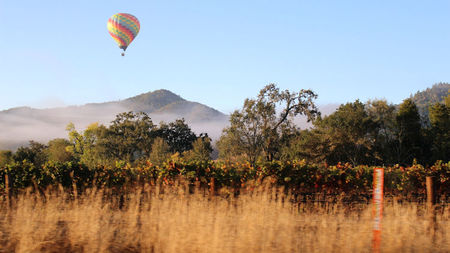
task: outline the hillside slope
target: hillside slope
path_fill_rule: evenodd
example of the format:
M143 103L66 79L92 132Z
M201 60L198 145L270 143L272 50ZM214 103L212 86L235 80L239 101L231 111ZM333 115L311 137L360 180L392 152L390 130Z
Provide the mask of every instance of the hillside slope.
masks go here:
M411 95L411 99L415 102L421 115L423 119L428 120L428 109L430 105L437 103L443 103L445 99L449 94L450 88L450 83L436 83L431 88L427 88L426 90L417 92L413 95Z

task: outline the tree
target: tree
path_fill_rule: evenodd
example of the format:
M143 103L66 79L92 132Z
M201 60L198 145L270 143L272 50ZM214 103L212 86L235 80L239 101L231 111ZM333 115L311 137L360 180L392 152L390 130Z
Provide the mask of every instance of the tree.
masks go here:
M211 158L211 153L213 149L211 145L211 138L209 138L206 134L205 136L201 136L196 139L193 144L193 148L191 150L184 152L184 156L187 160L202 161L209 161Z
M405 99L401 105L400 103L399 109L396 116L396 135L397 143L396 147L397 161L399 163L411 163L414 158L421 159L422 157L422 151L421 147L422 141L422 133L421 122L419 113L417 108L414 102L410 99Z
M68 152L72 153L73 156L84 164L90 167L94 167L97 165L101 164L103 165L107 163L107 157L103 147L98 145L97 144L100 135L106 131L106 127L97 123L92 123L81 133L77 132L73 123L69 123L66 129L69 133L69 141L71 145L66 148Z
M8 150L0 150L0 168L4 167L12 162L13 162L13 155L12 151Z
M70 147L69 149L67 148L71 146L71 143L66 139L61 138L57 138L48 142L48 146L47 151L48 159L52 161L63 162L67 162L71 161L75 158L74 157L72 152L70 152Z
M291 137L288 144L282 147L280 153L280 159L284 161L301 160L305 160L311 163L319 163L323 162L327 160L327 154L329 154L329 149L328 140L326 139L326 135L322 133L320 129L317 128L313 129L307 129L299 131L298 133Z
M21 163L25 160L34 164L38 168L42 166L47 160L47 155L45 151L47 147L47 146L38 142L32 141L31 142L30 140L28 148L23 146L18 148L18 149L13 156L13 159L17 162Z
M153 164L160 166L166 161L170 158L171 154L170 147L164 139L160 137L156 137L154 141L151 148L152 149L150 154L149 159Z
M220 156L224 158L224 151L227 155L238 156L243 155L250 163L255 164L257 159L260 157L268 161L273 160L278 152L285 135L292 133L295 128L292 122L292 118L299 115L307 115L308 121L314 119L318 112L317 108L313 101L317 96L312 90L302 90L298 92L292 92L288 90L281 91L273 84L269 84L262 89L256 99L246 99L241 110L236 110L230 117L230 127L224 129L221 137L218 143L218 147L223 148L226 144L229 147L224 150L219 150Z
M367 102L366 107L367 113L375 125L374 134L375 140L375 144L374 150L376 154L377 159L381 162L386 163L394 163L395 159L393 155L394 151L394 145L396 140L395 131L395 106L389 103L385 100L372 100Z
M442 160L447 161L450 157L450 107L444 104L437 103L429 107L429 118L431 126L432 144L431 148L433 160Z
M355 165L362 164L374 163L375 158L373 154L374 144L374 135L375 125L373 121L368 115L364 104L357 99L355 102L342 105L332 114L322 119L315 121L314 124L319 134L323 136L322 139L326 146L326 158L328 163L346 162L350 162Z
M104 156L112 160L122 160L128 162L132 162L143 157L148 157L154 137L153 130L154 130L154 126L150 118L146 113L142 112L137 113L129 112L125 112L117 115L115 120L111 122L111 125L107 128L100 128L98 134L97 145L102 151Z
M162 122L159 127L156 131L156 136L163 138L170 147L171 152L174 153L178 152L180 154L191 149L193 142L198 138L195 134L186 123L184 119L177 119L176 121L166 124Z

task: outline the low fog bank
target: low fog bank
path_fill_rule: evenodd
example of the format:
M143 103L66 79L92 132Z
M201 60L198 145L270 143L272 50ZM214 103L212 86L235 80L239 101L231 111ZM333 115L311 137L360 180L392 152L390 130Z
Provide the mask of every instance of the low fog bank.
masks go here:
M30 140L46 143L50 140L56 138L67 138L69 133L65 130L68 123L73 122L78 131L83 131L89 124L97 122L108 126L118 113L129 111L127 108L112 104L99 106L96 104L89 104L84 106L74 106L61 108L43 109L35 109L27 107L15 108L8 110L0 111L0 149L6 149L15 150L21 146L27 145ZM220 136L223 129L229 125L228 116L212 118L207 120L197 120L188 115L184 117L187 123L196 134L207 133L213 140L217 140ZM149 113L153 123L157 125L162 121L168 123L183 117L183 115L164 113ZM339 104L328 104L319 106L323 116L328 115L335 111ZM311 123L308 123L306 117L297 117L294 121L297 126L303 129L311 127Z
M45 109L35 109L27 107L15 108L0 112L0 149L10 149L14 150L22 145L27 144L29 140L37 141L42 143L46 143L50 140L56 138L67 138L68 135L65 129L68 123L73 122L78 130L82 130L87 127L90 123L97 122L104 124L108 123L114 119L116 112L121 112L123 108L112 106L100 110L88 107L79 107L73 106L72 107Z

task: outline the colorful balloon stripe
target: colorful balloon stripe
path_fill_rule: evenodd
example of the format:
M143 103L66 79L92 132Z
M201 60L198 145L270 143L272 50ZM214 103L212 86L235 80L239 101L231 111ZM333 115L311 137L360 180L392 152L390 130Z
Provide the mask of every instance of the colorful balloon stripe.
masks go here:
M111 28L110 33L111 34L113 34L121 38L125 41L126 41L125 43L129 44L131 42L131 38L135 37L128 31L122 27L120 26L122 25L117 25L118 28Z
M110 32L110 34L119 46L120 48L120 45L125 45L126 43L122 38L117 36L114 34Z
M109 19L107 24L107 28L110 34L117 43L121 49L125 50L138 34L140 29L140 24L137 18L130 14L124 13L119 13L114 15Z
M139 28L137 27L135 22L134 22L129 19L124 18L119 16L120 17L118 17L121 22L122 25L126 26L126 28L130 30L135 36L139 32Z

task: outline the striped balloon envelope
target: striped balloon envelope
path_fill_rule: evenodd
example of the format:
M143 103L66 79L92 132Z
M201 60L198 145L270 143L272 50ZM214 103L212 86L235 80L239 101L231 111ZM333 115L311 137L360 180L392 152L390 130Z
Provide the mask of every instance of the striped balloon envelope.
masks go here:
M140 24L137 18L131 14L123 13L118 13L109 18L107 25L107 28L110 34L117 43L120 49L126 50L130 43L132 42L139 32L140 28Z

